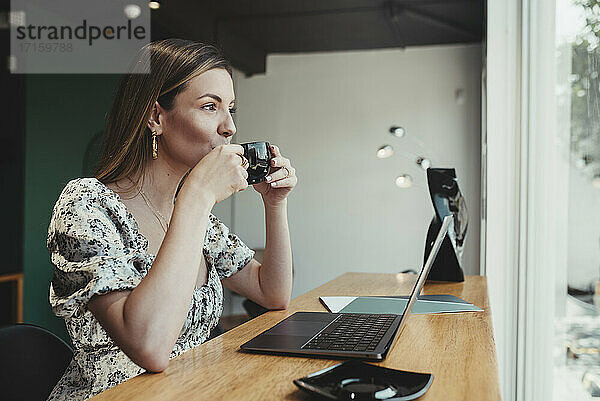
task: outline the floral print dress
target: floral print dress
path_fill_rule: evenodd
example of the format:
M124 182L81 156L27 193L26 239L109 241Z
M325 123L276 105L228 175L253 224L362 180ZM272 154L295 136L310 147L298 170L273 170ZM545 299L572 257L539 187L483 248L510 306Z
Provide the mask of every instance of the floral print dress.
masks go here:
M120 290L130 290L136 287L149 271L156 255L147 253L148 240L139 233L137 223L118 195L95 178L80 178L71 181L66 185L54 207L48 232L47 243L54 272L50 288L50 303L55 314L63 318L74 347L74 357L64 374L50 395L49 400L83 400L146 371L133 362L119 349L87 308L88 301L95 295ZM228 277L241 269L252 259L254 252L250 249L211 213L209 220L203 250L209 273L207 283L199 288L195 288L187 317L170 357L174 357L200 344L208 338L211 329L216 326L222 311L223 294L220 279Z

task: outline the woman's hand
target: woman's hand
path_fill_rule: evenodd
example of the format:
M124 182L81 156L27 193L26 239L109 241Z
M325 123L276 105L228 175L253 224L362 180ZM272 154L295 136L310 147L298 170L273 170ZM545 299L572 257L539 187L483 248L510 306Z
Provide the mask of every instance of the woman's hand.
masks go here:
M264 182L253 185L254 189L261 194L265 205L272 206L276 206L282 203L297 183L296 169L292 167L289 159L283 157L278 147L271 145L270 150L273 156L271 160L271 171Z
M228 145L222 145L215 148L198 162L185 180L182 190L187 187L192 187L204 195L209 195L214 204L226 199L234 193L243 190L248 186L247 181L248 173L242 166L242 160L241 156L245 150L241 146L236 144L230 144Z

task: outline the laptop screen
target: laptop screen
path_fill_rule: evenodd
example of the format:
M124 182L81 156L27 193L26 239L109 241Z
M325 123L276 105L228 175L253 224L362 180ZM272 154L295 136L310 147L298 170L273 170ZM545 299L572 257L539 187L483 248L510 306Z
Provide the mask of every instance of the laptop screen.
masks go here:
M444 217L442 225L433 245L432 250L429 255L426 262L421 270L404 311L398 334L406 321L410 313L415 302L420 294L429 273L441 246L443 240L453 219L452 214Z

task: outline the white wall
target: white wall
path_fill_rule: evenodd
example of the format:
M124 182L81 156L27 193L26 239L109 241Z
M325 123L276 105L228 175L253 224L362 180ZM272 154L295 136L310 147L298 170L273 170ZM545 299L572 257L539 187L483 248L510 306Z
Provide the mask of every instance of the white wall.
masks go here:
M384 50L268 56L266 74L246 78L238 73L235 77L238 112L236 120L238 130L236 142L267 140L279 146L296 168L299 182L289 199L289 218L293 247L295 275L293 297L301 294L347 271L393 272L421 266L426 230L433 213L426 187L425 173L414 162L416 155L423 154L431 159L434 167L455 167L469 210L469 230L464 256L467 274L479 274L480 169L480 91L481 47L477 45ZM264 215L258 193L251 190L235 195L233 228L250 247L264 246ZM393 182L399 173L409 173L416 183L411 189L398 189ZM376 148L388 142L397 152L391 159L380 160L375 157ZM406 128L408 134L401 139L390 136L387 129L397 123ZM456 89L464 89L464 103L459 105L455 98Z

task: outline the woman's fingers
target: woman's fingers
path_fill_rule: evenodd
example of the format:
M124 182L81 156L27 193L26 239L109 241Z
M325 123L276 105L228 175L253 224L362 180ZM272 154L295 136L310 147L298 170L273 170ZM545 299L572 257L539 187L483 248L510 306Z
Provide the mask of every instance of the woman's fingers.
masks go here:
M290 187L294 187L297 183L297 178L295 175L287 178L278 180L279 181L274 181L270 183L271 187L280 188Z
M271 145L270 147L272 152L275 157L281 157L281 153L279 147L275 145Z
M282 167L270 174L266 177L266 181L270 183L273 182L277 182L291 177L295 177L295 174L296 170L288 164L288 166L284 166Z
M221 146L225 151L229 153L233 153L241 155L245 154L244 153L244 149L241 145L237 144L229 144L225 145L221 145Z
M296 170L291 165L290 160L282 156L279 148L275 145L271 145L271 149L273 156L271 160L271 165L272 171L266 178L266 182L270 183L271 187L293 187L297 184Z
M271 166L275 168L286 166L290 166L290 160L284 157L280 156L276 157L273 157L271 160Z

